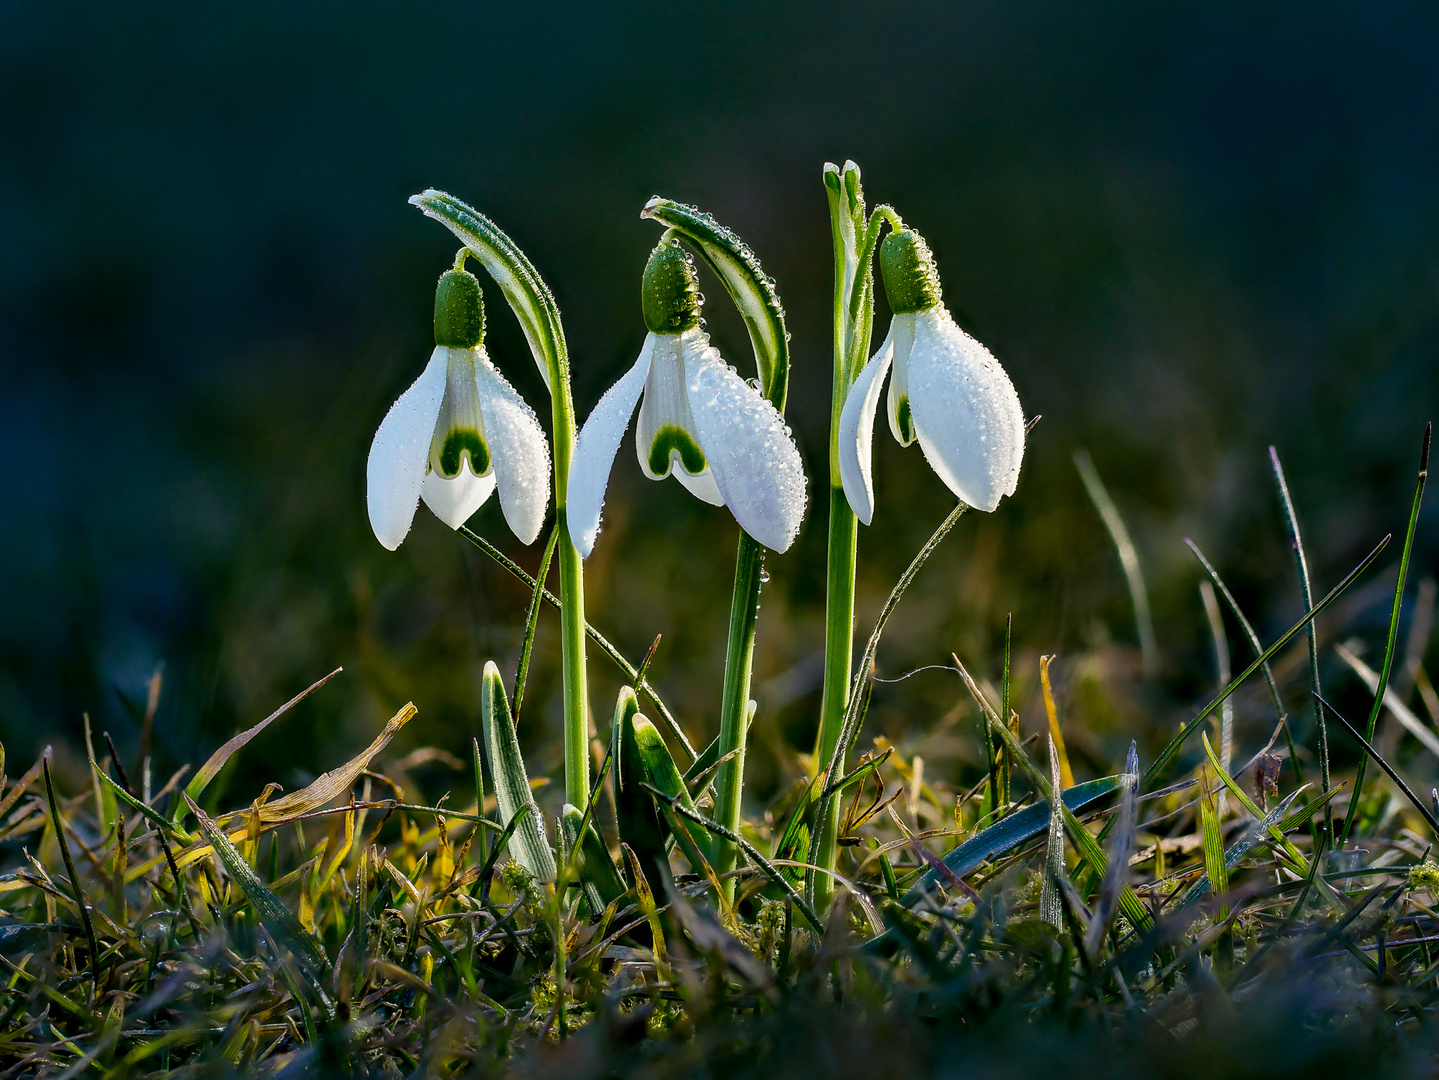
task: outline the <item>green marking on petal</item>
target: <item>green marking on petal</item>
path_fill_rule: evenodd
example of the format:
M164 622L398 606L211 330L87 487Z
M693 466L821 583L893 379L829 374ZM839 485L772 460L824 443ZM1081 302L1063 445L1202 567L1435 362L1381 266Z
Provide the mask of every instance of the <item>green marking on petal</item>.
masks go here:
M649 455L649 468L652 473L663 475L668 471L672 453L677 453L683 468L691 475L697 475L703 472L707 465L704 453L688 432L676 425L663 425L655 435Z
M446 436L439 455L438 470L444 477L452 479L459 475L462 465L462 453L468 451L469 466L474 475L482 477L488 474L491 468L490 455L484 438L474 429L456 429L450 431Z
M909 397L905 395L899 399L897 411L897 421L902 436L901 441L903 445L907 446L913 443L916 437L913 426Z

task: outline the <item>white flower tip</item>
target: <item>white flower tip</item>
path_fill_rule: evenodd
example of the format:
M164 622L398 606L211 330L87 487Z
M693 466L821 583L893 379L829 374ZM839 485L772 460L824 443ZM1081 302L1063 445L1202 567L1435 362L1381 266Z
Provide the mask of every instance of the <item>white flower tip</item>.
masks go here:
M650 217L656 207L663 201L661 196L655 195L648 200L642 209L640 216L642 220Z
M499 670L496 664L493 660L487 660L484 666L483 675L484 679L497 679L501 678Z
M571 521L566 527L573 545L582 559L587 559L592 552L597 538L598 526L591 528L578 528Z

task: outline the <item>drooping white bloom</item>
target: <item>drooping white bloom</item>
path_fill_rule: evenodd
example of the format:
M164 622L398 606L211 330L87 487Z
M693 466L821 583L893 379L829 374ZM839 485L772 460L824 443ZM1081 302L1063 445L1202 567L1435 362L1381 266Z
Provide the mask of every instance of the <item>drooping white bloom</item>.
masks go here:
M635 365L605 393L579 432L568 476L567 513L570 535L581 555L589 556L598 533L605 491L616 454L637 404L636 452L643 472L658 481L672 474L691 493L707 503L727 506L743 529L760 543L781 553L791 545L798 531L806 503L805 478L798 450L779 410L722 360L698 321L698 292L688 260L674 241L662 242L645 274L645 316L650 329Z
M545 436L533 411L497 370L482 345L483 315L477 279L463 271L451 271L442 277L436 300L436 346L423 373L394 403L374 435L367 466L367 504L374 533L383 546L394 551L407 535L420 498L444 523L457 530L498 488L503 513L513 533L526 544L537 539L549 501L550 456Z
M841 413L838 447L842 485L857 518L868 525L873 517L872 438L880 391L892 366L888 397L889 423L895 438L906 447L917 440L929 464L956 496L975 509L989 512L1016 490L1025 441L1025 419L1016 391L1006 372L987 348L960 328L940 301L938 281L928 247L909 230L889 236L881 250L881 267L894 314L887 337L852 385Z

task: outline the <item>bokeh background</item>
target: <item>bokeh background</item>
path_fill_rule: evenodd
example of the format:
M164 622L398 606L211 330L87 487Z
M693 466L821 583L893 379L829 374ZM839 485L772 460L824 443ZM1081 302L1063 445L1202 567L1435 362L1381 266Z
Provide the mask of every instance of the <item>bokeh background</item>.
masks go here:
M1407 515L1422 427L1439 402L1439 13L1430 5L1018 2L681 4L52 3L0 5L0 732L16 774L47 743L75 768L85 713L132 757L151 675L164 665L155 729L156 782L338 665L346 671L243 753L225 798L250 799L266 779L292 786L354 752L407 699L421 708L395 752L431 745L463 758L477 725L476 683L486 658L513 672L527 594L424 510L398 554L375 543L364 512L363 463L376 423L428 357L433 284L456 245L405 200L430 185L469 199L509 230L553 286L564 314L582 416L631 361L642 339L638 277L658 231L637 213L655 192L704 206L748 239L779 283L795 345L790 414L814 487L803 539L771 564L761 617L749 807L756 813L801 770L819 703L831 267L821 163L859 160L870 200L891 202L934 246L955 316L1003 359L1030 414L1041 413L1016 497L959 525L900 609L878 657L886 678L958 654L993 680L1007 613L1014 613L1016 696L1026 727L1038 724L1037 656L1056 652L1057 691L1080 773L1109 767L1132 735L1152 749L1213 687L1214 659L1186 534L1214 559L1267 639L1302 610L1266 454L1272 442L1286 460L1321 593ZM715 730L736 525L671 484L645 482L624 451L587 581L590 618L636 660L663 633L651 674L698 741ZM860 637L899 572L953 503L921 458L877 436L879 513L861 540ZM974 775L974 716L953 673L933 670L877 687L868 730L925 757L930 781L955 785ZM1152 596L1162 664L1155 680L1139 679L1134 621L1117 559L1070 458L1087 446L1135 535ZM1393 549L1324 626L1324 679L1356 713L1365 700L1327 643L1352 636L1376 659L1394 576ZM535 776L559 765L556 621L547 611L521 732ZM544 417L543 388L512 317L490 291L490 353ZM748 342L713 281L708 323L725 355L744 367ZM1434 498L1423 518L1403 633L1439 550ZM1273 714L1259 692L1238 700L1241 750L1267 738ZM1287 700L1305 736L1302 658L1291 651L1280 666ZM492 502L471 523L532 569ZM596 655L593 703L603 733L617 679ZM416 775L430 795L462 780L433 757Z

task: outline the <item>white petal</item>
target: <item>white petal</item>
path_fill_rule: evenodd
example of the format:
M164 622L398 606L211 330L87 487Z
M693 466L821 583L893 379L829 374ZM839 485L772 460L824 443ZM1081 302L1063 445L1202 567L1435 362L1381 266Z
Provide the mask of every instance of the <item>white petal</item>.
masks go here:
M500 501L506 520L515 536L525 544L534 543L543 524L550 497L550 454L545 434L534 412L491 363L484 350L479 349L475 365L476 379L494 473L497 479Z
M992 353L956 325L946 309L936 308L916 315L914 347L910 357L909 380L911 408L920 444L932 468L958 497L979 511L994 511L1001 498L1015 492L1024 448L1025 429L1023 412L1012 382Z
M858 519L866 525L871 523L874 507L874 497L872 473L872 441L874 424L881 388L893 357L893 322L890 332L878 350L862 370L849 391L842 409L838 437L838 455L842 483L847 499Z
M367 503L372 528L381 544L391 550L396 549L408 533L421 492L431 441L444 393L449 349L436 347L425 370L392 406L381 423L373 439L367 464Z
M684 468L674 469L673 475L687 491L702 501L714 506L723 506L726 500L720 491L711 469L707 467L700 474L690 474Z
M618 449L645 384L650 368L655 335L651 333L646 339L636 364L603 395L584 423L576 439L567 479L566 508L568 528L572 541L583 558L592 551L601 523L601 513L608 481Z
M915 440L916 435L912 419L912 404L909 399L910 361L916 333L916 320L925 316L929 312L910 313L893 316L888 339L893 341L894 371L890 381L887 406L891 431L895 439L903 446L910 446Z
M683 349L689 404L701 445L718 488L739 524L753 539L776 551L785 551L796 537L806 505L806 483L800 456L790 432L776 408L722 360L701 331L684 334Z
M422 488L422 497L432 512L452 529L459 529L492 494L496 485L496 473L492 470L484 477L477 477L466 465L455 478L446 478L433 468L425 477Z

